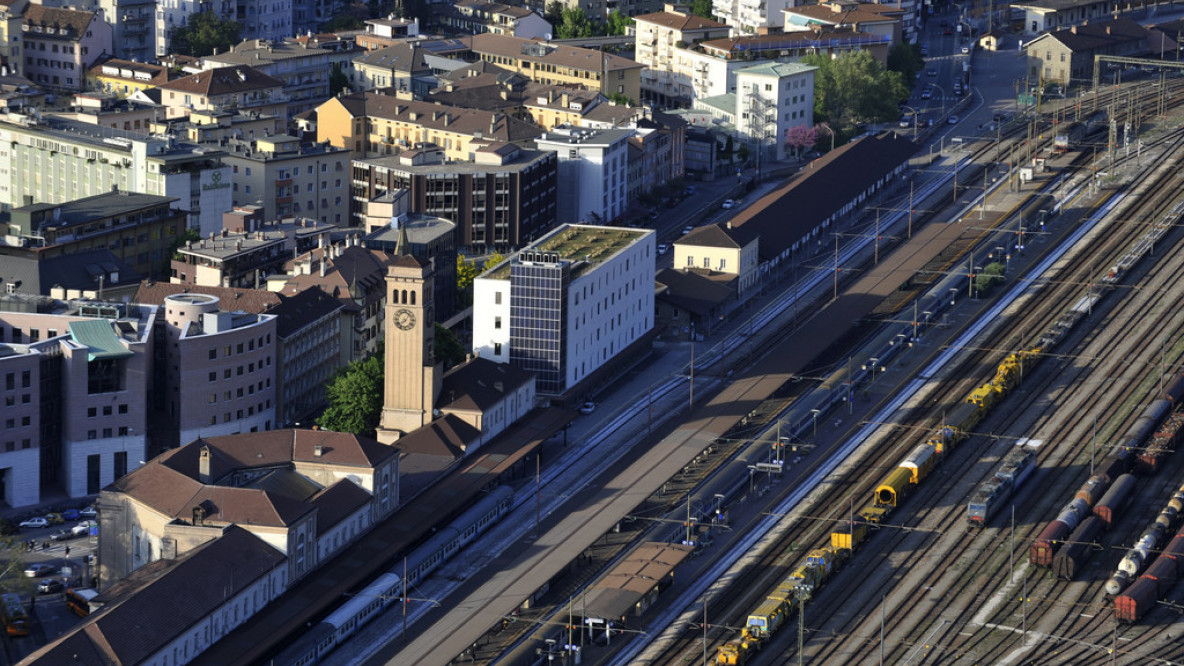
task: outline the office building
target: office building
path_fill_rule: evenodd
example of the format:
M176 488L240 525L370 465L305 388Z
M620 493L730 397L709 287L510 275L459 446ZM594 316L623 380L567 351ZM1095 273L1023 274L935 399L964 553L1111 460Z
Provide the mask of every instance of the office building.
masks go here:
M629 140L633 130L602 130L571 128L555 128L537 139L536 143L539 149L553 151L558 155L559 185L559 199L558 221L562 223L587 222L603 223L615 221L624 211L627 204L628 180L627 160Z

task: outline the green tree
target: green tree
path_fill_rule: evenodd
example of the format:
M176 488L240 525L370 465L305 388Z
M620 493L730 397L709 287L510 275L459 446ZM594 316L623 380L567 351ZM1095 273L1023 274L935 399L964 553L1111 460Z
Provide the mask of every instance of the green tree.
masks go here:
M363 20L355 16L348 14L342 14L335 17L321 26L321 31L328 33L332 33L341 31L360 30L365 28L365 24Z
M558 0L553 0L546 4L545 17L547 21L557 28L563 20L563 13L564 7L563 3Z
M700 17L714 20L713 9L713 4L711 0L692 0L690 7L691 13Z
M473 296L473 281L480 272L475 262L467 260L465 256L457 254L457 281L458 307L465 308L472 304Z
M555 26L558 38L563 39L581 38L594 36L597 29L581 7L567 7L562 10L561 22Z
M890 49L887 59L887 67L888 71L900 72L903 82L911 82L915 80L917 74L924 66L924 60L920 53L919 47L902 41L897 43Z
M211 10L191 16L187 25L173 28L171 35L171 52L178 54L199 57L211 55L215 50L226 51L230 46L239 42L242 28L241 24L231 20L224 20Z
M868 50L847 53L835 59L815 54L804 56L802 63L819 67L815 75L815 115L817 120L824 120L846 129L863 122L880 122L898 115L897 103L907 97L907 92L899 72L888 71Z
M328 408L317 420L317 424L327 430L352 433L358 435L373 437L380 418L383 401L384 352L381 344L379 350L366 359L352 362L336 374L327 387Z
M483 270L487 270L495 266L505 260L505 256L500 253L495 251L486 256L483 266Z
M330 95L335 97L338 93L344 91L349 93L352 89L349 75L345 73L340 62L333 64L329 79Z
M607 35L623 36L628 34L628 29L635 24L633 19L613 9L608 18Z
M437 322L435 326L434 347L436 359L443 362L446 369L464 362L466 355L466 349L457 336L450 330Z

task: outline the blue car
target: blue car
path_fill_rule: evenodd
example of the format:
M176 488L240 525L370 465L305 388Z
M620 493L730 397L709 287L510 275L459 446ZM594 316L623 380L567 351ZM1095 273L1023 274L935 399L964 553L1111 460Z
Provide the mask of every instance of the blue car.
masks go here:
M66 520L78 520L80 517L80 512L76 509L68 509L62 512L62 517Z

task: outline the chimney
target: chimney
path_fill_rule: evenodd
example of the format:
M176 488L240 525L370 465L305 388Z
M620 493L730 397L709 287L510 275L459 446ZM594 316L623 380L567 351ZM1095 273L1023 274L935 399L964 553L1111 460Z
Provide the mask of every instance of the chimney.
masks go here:
M314 446L314 457L323 457L323 446L319 444Z
M732 225L732 221L730 220L728 220L726 224L727 225L726 228L730 230L733 228Z
M322 255L320 266L320 277L324 278L326 275L326 265L327 261L326 256Z
M1077 26L1071 26L1070 30L1072 34L1076 34L1077 32Z
M199 481L203 484L208 485L212 483L210 467L210 450L208 445L203 445L200 450L199 455Z

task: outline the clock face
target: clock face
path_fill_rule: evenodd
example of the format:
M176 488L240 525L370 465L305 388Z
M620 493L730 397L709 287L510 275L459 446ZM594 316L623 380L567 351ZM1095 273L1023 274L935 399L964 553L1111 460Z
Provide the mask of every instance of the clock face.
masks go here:
M415 324L415 315L409 309L398 309L394 315L394 322L397 327L403 330L410 330Z

